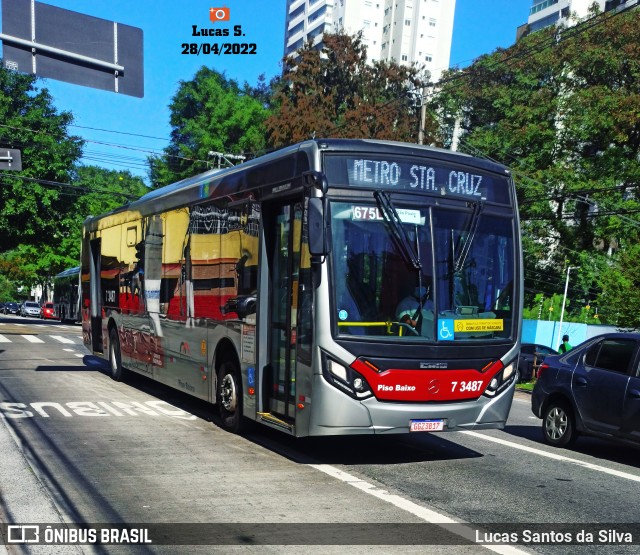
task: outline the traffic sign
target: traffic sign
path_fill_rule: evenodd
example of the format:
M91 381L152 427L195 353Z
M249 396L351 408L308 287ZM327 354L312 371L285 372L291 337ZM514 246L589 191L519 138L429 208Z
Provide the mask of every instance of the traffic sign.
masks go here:
M143 60L143 34L142 29L28 0L2 1L2 31L0 35L3 45L3 63L5 68L72 83L138 97L144 97Z
M16 149L12 149L4 148L0 147L0 170L7 170L20 171L22 170L21 157L21 151Z

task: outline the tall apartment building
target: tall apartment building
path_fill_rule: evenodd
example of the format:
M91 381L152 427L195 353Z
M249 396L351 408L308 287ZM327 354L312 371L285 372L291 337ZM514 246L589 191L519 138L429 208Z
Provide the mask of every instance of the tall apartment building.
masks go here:
M455 5L455 0L287 0L287 8L284 51L285 55L292 54L311 38L317 46L321 44L324 31L333 33L343 30L350 35L362 30L364 43L367 47L368 60L386 60L408 65L415 62L425 66L431 73L431 81L438 80L442 71L449 67Z
M549 26L561 24L572 25L573 21L569 16L577 16L578 19L583 19L589 16L589 9L594 3L598 4L601 11L607 11L621 7L627 4L636 4L638 0L533 0L528 19L527 24L520 26L517 31L517 37L518 39L527 34Z

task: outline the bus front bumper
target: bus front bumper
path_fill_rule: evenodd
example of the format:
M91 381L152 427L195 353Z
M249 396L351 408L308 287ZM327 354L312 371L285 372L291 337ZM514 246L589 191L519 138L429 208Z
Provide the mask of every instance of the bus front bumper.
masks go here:
M316 404L322 407L334 407L334 410L320 410L313 416L309 435L339 435L396 434L409 433L411 420L443 420L443 431L498 429L504 428L509 413L515 390L515 379L509 386L494 397L481 396L477 399L468 401L433 403L414 403L380 402L374 397L361 401L353 399L338 391L320 377L323 383L322 394L325 401L333 401ZM335 409L339 404L340 410Z

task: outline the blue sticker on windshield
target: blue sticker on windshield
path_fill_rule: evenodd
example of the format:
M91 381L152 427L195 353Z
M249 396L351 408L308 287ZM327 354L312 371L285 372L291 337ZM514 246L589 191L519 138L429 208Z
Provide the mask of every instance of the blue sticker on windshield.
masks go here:
M343 309L344 310L340 310L338 314L339 319L343 321L348 319L348 313L347 311Z
M251 388L255 386L255 370L252 366L247 369L247 378L248 384Z
M447 341L448 340L454 340L454 319L438 319L438 339Z

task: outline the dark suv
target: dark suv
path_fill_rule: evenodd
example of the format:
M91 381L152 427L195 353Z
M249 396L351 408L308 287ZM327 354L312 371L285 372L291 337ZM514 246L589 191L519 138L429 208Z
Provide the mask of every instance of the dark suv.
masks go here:
M535 415L543 419L542 426L545 442L559 447L571 445L579 433L622 441L626 443L640 444L640 333L610 333L592 338L563 355L547 356L538 371L538 379L534 387L532 397L532 410Z

